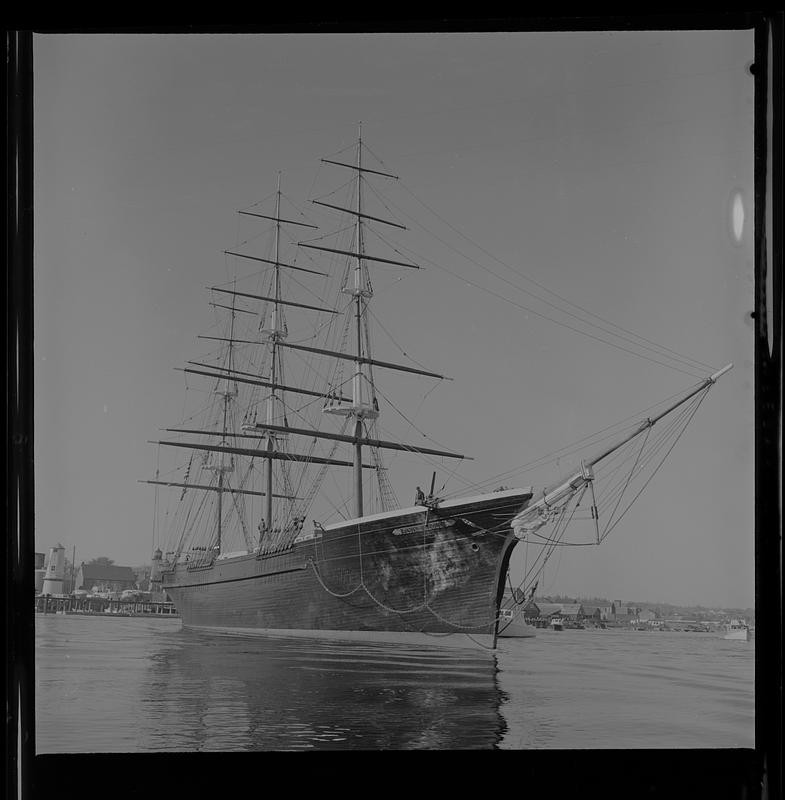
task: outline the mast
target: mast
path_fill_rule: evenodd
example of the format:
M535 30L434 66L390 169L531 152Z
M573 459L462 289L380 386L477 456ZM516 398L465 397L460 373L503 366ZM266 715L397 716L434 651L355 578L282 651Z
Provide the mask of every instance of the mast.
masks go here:
M234 470L234 459L230 456L229 463L225 462L225 452L221 450L218 466L206 466L217 474L217 506L216 537L214 547L215 551L220 555L222 546L222 531L223 497L225 489L225 474ZM222 414L221 445L227 447L229 443L226 438L228 430L228 420L229 404L236 395L236 386L233 390L230 386L231 377L227 374L224 378L225 382L223 391L215 390L222 398ZM227 355L227 368L232 369L232 339L234 332L234 324L235 318L234 307L232 310L230 328L230 340Z
M406 230L404 225L367 213L364 208L363 175L367 173L397 180L397 175L363 166L362 124L359 122L356 155L353 163L322 158L322 162L356 171L356 200L344 206L318 200L311 200L316 204L355 216L354 246L349 248L331 247L310 242L300 242L299 246L349 257L345 281L341 291L352 296L352 301L349 305L354 319L347 319L347 334L353 322L355 344L346 353L287 343L282 346L354 361L351 402L336 402L330 397L322 412L342 416L353 422L353 476L355 517L364 515L364 504L362 474L363 446L370 447L376 466L381 495L391 496L390 488L383 486L386 479L378 452L378 447L390 447L390 443L375 439L373 431L379 412L372 371L375 366L442 379L446 376L410 367L371 359L371 344L367 310L373 291L367 262L419 269L417 264L365 253L365 225L367 220ZM448 457L464 457L457 454L448 454ZM347 273L353 265L352 278ZM403 447L414 451L418 448Z
M222 503L223 493L224 473L223 469L224 463L224 454L220 453L220 463L218 471L217 515L217 526L216 549L220 555L222 542ZM222 431L224 435L226 431L227 403L227 394L224 392L223 401L223 424ZM222 437L222 443L226 438Z
M266 420L268 425L273 425L276 401L277 360L278 350L277 345L279 338L284 338L285 334L278 328L280 302L280 267L279 263L280 233L281 175L279 171L277 180L275 216L274 261L274 284L273 301L270 313L270 322L268 334L270 346L270 373L272 386L266 402ZM267 533L272 530L273 505L273 459L268 455L265 460L266 484L265 511L264 520ZM276 435L268 428L267 435L267 451L271 453L276 449Z
M362 405L362 364L359 360L362 356L362 323L363 303L362 280L362 255L364 250L363 235L362 196L362 140L361 123L359 123L357 154L357 218L356 223L357 255L354 273L354 282L356 309L356 354L358 359L355 363L355 373L353 381L353 405L359 410ZM355 517L361 517L363 513L362 454L362 446L359 441L355 444L354 463L355 505ZM359 440L362 434L362 417L358 411L355 416L355 437Z
M376 172L362 166L362 124L358 122L358 137L355 164L325 161L356 170L356 201L354 210L345 209L356 217L355 228L355 246L353 250L346 251L320 246L310 246L320 250L343 253L354 259L353 280L351 286L345 285L341 291L353 296L355 337L354 356L354 372L352 378L352 396L351 405L347 407L325 407L325 413L345 414L353 419L354 456L353 461L354 509L356 518L364 514L362 470L363 466L363 428L365 419L373 420L379 415L375 404L365 401L363 364L371 364L370 353L365 354L363 346L363 328L367 323L365 312L368 303L373 295L365 264L364 221L368 216L363 213L362 172Z

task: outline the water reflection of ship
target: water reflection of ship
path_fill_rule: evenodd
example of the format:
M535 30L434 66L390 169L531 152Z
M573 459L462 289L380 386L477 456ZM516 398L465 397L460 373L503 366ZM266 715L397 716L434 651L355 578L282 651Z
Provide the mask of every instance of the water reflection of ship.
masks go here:
M145 749L192 750L419 749L490 749L499 745L507 729L500 708L506 695L498 687L496 658L485 653L446 651L380 643L350 645L331 641L209 635L183 630L174 644L153 655L148 695L151 709Z

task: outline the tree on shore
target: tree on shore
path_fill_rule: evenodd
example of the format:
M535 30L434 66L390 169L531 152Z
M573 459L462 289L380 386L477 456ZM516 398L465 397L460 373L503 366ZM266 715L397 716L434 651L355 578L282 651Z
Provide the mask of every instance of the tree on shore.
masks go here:
M115 563L113 559L106 557L102 556L100 557L94 558L89 561L84 563L90 565L110 566Z

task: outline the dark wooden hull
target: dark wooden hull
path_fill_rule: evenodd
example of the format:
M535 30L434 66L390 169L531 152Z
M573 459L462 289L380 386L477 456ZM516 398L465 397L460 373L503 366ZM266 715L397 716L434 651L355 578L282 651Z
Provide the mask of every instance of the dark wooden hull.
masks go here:
M397 641L431 644L495 646L498 614L509 557L516 540L509 523L531 497L530 491L495 493L443 504L431 510L420 507L366 517L324 530L280 553L258 556L253 554L221 559L204 568L182 562L163 574L164 585L187 627L382 641Z

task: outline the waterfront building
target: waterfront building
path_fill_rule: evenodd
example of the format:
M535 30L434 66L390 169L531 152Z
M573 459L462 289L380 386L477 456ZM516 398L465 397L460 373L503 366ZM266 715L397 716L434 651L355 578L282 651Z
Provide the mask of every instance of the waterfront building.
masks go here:
M570 604L561 604L561 609L560 616L566 620L577 621L583 617L583 606L578 603Z
M540 615L539 613L540 618L544 619L560 615L564 604L558 603L544 603L538 603Z
M591 604L583 604L584 614L584 619L600 622L600 617L599 606Z
M136 577L132 568L125 566L98 564L86 564L82 562L76 577L76 588L88 591L105 592L114 592L136 588Z
M604 606L589 604L583 604L584 613L584 617L598 623L614 620L615 616L614 611L615 607L613 604L610 606Z

